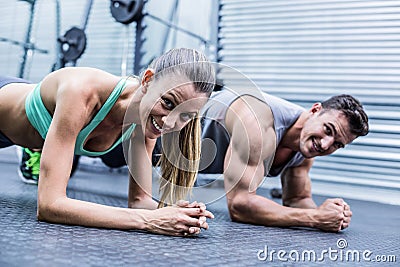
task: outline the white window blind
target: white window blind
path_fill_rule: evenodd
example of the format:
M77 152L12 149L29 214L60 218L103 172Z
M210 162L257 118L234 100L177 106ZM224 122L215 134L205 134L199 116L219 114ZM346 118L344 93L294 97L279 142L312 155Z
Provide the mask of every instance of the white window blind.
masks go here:
M400 1L297 0L293 1L271 0L221 0L218 42L219 46L218 57L220 62L232 66L247 75L264 91L296 103L308 108L315 102L321 101L333 95L344 93L353 95L363 103L370 119L370 132L368 136L359 138L349 147L330 156L317 158L311 173L312 180L327 187L335 188L339 185L350 188L357 187L359 192L385 192L389 190L396 199L391 202L399 203L400 181L400 13ZM241 81L222 71L219 75L222 80L227 79L240 86Z

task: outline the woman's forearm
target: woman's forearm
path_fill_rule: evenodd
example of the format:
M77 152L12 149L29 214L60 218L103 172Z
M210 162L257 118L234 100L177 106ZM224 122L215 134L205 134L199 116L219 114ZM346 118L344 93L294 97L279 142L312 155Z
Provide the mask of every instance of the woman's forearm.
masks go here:
M146 230L145 224L146 210L138 210L107 206L63 197L57 199L51 204L38 203L38 219L44 221L55 223L78 225L93 227L121 229L133 229Z
M107 206L63 197L57 199L50 205L43 201L39 201L38 210L38 219L44 221L55 223L78 225L92 227L128 230L134 229L147 231L155 233L178 236L194 235L199 233L201 228L208 229L208 225L205 221L206 218L214 218L213 214L201 207L168 207L155 210L132 209Z

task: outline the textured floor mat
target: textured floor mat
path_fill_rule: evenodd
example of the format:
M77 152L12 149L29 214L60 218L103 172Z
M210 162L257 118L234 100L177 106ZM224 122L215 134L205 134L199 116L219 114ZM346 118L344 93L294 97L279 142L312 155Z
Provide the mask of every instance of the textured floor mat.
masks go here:
M400 207L354 200L346 200L351 206L354 213L351 228L337 234L323 232L311 229L284 229L242 224L231 222L228 215L224 197L207 207L217 216L210 223L210 229L193 238L180 238L157 235L136 231L121 231L44 223L36 221L36 199L37 187L21 183L16 172L16 161L3 152L0 156L1 179L0 198L0 266L175 266L179 265L190 266L239 266L268 265L272 266L311 265L387 266L396 265L394 262L376 265L377 256L385 256L385 260L389 261L389 255L396 255L397 265L400 260L400 236L398 224L400 217ZM75 198L109 205L126 207L127 178L125 174L87 172L79 170L69 183L68 195ZM212 193L218 189L204 189L203 194ZM324 198L316 196L317 203L321 203ZM260 189L260 194L267 196L268 192ZM360 256L359 262L356 255Z

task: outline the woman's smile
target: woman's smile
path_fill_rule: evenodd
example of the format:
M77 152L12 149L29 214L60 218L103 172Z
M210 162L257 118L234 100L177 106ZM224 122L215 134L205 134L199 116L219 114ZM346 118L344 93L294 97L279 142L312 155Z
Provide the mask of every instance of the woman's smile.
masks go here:
M162 128L163 127L158 124L153 116L151 116L151 120L152 124L156 130L160 133L161 133L162 129Z

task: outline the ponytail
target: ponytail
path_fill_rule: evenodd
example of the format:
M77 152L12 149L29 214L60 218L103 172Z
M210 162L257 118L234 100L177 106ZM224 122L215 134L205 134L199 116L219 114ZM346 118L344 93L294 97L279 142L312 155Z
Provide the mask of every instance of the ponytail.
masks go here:
M160 161L161 166L160 189L159 187L160 198L158 208L168 205L172 205L181 199L185 199L191 191L197 177L201 152L201 142L200 138L201 133L200 120L198 116L196 116L179 132L167 133L162 140L162 153ZM180 149L176 149L178 143Z

